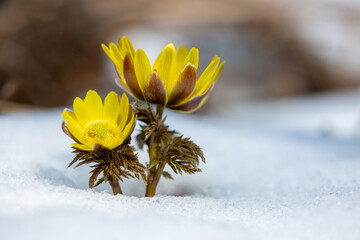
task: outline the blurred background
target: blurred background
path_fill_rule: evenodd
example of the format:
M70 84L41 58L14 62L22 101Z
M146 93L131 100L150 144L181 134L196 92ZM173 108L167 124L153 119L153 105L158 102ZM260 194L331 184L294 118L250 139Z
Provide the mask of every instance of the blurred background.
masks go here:
M133 42L135 49L144 48L152 61L167 43L172 42L177 46L181 44L190 47L197 47L200 51L200 63L199 68L200 74L215 54L228 61L214 91L200 113L215 111L225 103L282 98L327 91L342 91L357 88L360 84L360 2L355 0L260 0L256 1L248 0L181 0L155 0L151 1L137 0L0 0L0 111L5 112L24 109L52 107L70 105L75 96L83 97L88 89L95 89L104 95L111 90L121 91L114 83L116 72L111 62L103 52L99 44L115 41L125 34Z

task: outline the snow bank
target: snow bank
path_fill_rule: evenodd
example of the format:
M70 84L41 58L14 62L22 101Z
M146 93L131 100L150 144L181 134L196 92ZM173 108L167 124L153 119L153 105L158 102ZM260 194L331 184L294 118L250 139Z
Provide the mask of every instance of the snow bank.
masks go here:
M67 165L72 158L70 146L71 140L61 132L61 109L0 116L0 239L155 239L320 239L360 239L360 154L359 129L360 107L356 103L360 102L360 94L355 92L335 95L239 106L232 113L227 109L217 116L184 115L167 110L169 126L189 136L202 147L207 158L207 164L202 166L203 173L191 176L176 176L174 181L161 179L156 197L152 199L139 197L144 193L144 184L135 180L126 180L122 185L124 192L130 196L112 196L107 184L90 191L87 187L90 168L66 169ZM138 154L145 161L146 151Z

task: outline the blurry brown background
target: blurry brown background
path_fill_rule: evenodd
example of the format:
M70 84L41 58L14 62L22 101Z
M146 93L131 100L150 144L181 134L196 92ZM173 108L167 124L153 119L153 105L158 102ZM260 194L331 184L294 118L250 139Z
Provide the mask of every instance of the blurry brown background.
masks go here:
M115 41L124 34L133 41L135 48L144 48L153 59L166 43L174 42L176 46L181 44L198 47L200 51L200 72L215 54L227 61L225 68L210 98L203 111L215 109L225 103L292 96L316 92L352 89L360 84L360 5L350 0L345 1L335 0L330 1L272 0L255 1L249 0L205 0L193 1L187 0L177 1L156 0L152 1L138 0L127 1L122 0L0 0L0 112L35 107L49 107L70 105L74 97L81 96L89 89L99 90L103 95L110 90L120 91L114 83L115 72L114 68L101 49L100 44Z

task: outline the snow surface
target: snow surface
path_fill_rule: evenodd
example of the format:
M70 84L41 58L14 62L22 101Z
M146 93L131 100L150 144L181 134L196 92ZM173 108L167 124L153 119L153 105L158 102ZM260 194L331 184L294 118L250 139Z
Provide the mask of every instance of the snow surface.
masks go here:
M130 196L112 196L107 184L90 191L87 187L90 168L66 169L67 165L73 156L70 147L71 140L60 130L61 109L0 116L0 240L17 239L167 239L317 239L360 239L360 130L359 126L360 112L360 92L353 92L273 102L263 102L234 106L233 110L225 109L215 116L186 115L167 110L169 126L189 136L203 148L208 163L201 165L203 172L192 176L176 176L174 181L161 179L158 189L158 195L154 198L143 198L144 186L140 181L127 180L121 184L124 192ZM146 151L138 155L146 161Z

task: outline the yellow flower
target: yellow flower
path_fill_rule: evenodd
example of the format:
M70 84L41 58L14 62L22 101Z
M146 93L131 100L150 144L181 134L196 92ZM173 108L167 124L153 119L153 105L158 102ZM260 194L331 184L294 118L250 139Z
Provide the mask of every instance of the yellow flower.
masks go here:
M118 45L111 43L107 46L102 43L102 48L115 65L121 79L117 79L117 84L122 88L133 95L137 100L160 104L167 107L184 112L193 112L202 106L206 100L224 66L225 62L220 63L220 58L216 55L198 79L197 78L197 71L199 59L199 52L197 48L191 48L189 52L185 46L181 46L176 50L173 43L168 44L159 55L152 67L146 53L141 49L135 50L130 40L124 36L118 41Z
M97 144L109 149L113 149L121 145L129 136L133 130L135 125L134 115L132 111L132 108L126 95L122 95L121 100L115 92L111 92L107 95L103 104L101 99L95 90L88 91L84 101L78 97L74 100L73 105L74 111L67 109L63 111L62 116L65 121L63 125L65 132L77 142L73 146L79 149L87 151L93 151Z

